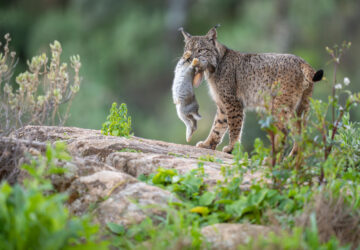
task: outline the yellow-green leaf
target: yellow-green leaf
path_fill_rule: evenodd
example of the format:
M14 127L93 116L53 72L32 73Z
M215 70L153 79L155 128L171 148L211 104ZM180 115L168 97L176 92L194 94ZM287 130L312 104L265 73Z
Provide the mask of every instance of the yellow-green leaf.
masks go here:
M198 206L193 208L189 211L193 213L198 213L204 216L207 216L205 215L209 214L210 210L206 207L200 206Z

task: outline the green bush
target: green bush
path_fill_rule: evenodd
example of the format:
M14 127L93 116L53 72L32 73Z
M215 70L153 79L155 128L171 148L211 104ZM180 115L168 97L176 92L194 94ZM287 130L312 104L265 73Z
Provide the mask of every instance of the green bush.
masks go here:
M16 77L17 88L13 89L14 84L11 83L12 77L17 61L15 52L10 50L9 46L11 39L9 33L4 36L6 41L2 49L4 53L0 52L0 136L6 136L14 130L29 124L42 125L52 124L50 125L64 125L69 115L69 109L74 98L80 88L81 79L79 75L81 64L79 55L70 57L70 66L74 71L72 79L70 73L68 63L61 63L62 46L57 40L50 44L51 58L44 53L38 56L34 56L31 60L27 61L28 69ZM67 102L67 108L64 107Z
M131 117L127 115L128 110L126 104L122 103L119 108L117 108L117 104L118 103L114 102L111 107L109 116L107 117L107 121L103 123L101 131L101 133L105 135L122 136L129 136L131 131Z

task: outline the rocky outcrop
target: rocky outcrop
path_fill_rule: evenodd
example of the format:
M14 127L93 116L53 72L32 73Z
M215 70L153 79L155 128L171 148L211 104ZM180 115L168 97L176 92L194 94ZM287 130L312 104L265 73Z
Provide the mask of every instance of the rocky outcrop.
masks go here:
M198 167L199 157L210 155L216 162L202 161L207 178L205 180L209 188L218 181L222 179L221 166L228 166L233 164L232 156L223 152L197 148L193 146L177 144L145 139L133 136L128 138L102 135L99 130L93 130L68 127L29 126L17 131L16 138L7 138L7 144L21 141L20 145L25 145L22 150L33 154L37 154L44 150L47 143L53 143L57 141L65 141L72 158L70 162L62 163L69 171L63 176L52 176L52 181L57 190L69 193L68 206L70 211L78 216L90 210L95 216L97 221L103 225L112 222L128 226L141 221L148 216L162 216L168 203L172 201L179 202L174 194L162 189L148 185L136 179L142 174L146 175L155 172L158 167L176 169L182 174ZM238 225L225 225L221 224L214 227L203 227L203 234L219 249L229 249L239 243L243 243L247 236L252 236L253 231L246 230L241 236L235 233L245 229ZM249 173L244 176L246 189L246 183L261 177L260 173ZM21 172L17 180L22 181L23 176Z
M223 152L199 148L188 145L182 145L132 136L128 138L124 137L104 136L97 130L84 129L72 127L30 126L17 131L17 137L24 141L28 141L32 144L39 145L46 142L54 143L56 141L63 141L67 143L69 152L73 157L73 172L75 171L78 176L85 176L101 170L107 170L124 173L136 178L142 174L146 175L155 172L158 167L176 169L180 173L184 173L198 167L199 162L203 163L205 172L207 175L206 181L210 186L218 180L222 179L221 171L221 166L228 166L233 164L233 157ZM249 173L244 176L244 185L249 184L250 181L261 177L261 173ZM210 155L216 162L206 161L200 161L199 158Z
M109 222L121 224L125 227L140 222L148 216L159 215L163 214L161 207L166 207L169 202L174 201L178 201L174 195L162 189L140 182L136 179L124 173L113 171L103 170L90 175L77 178L71 185L68 190L70 197L69 202L70 211L76 214L81 214L89 209L91 205L95 206L94 211L96 215L96 219L100 224L104 225Z

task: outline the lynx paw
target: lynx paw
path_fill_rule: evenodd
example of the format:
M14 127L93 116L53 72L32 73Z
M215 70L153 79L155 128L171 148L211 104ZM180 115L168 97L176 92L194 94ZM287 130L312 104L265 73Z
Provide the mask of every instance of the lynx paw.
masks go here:
M210 145L202 141L199 141L196 145L196 147L210 149L212 149Z
M198 58L194 58L192 61L191 66L194 67L198 65L199 65L199 59Z
M232 154L230 153L233 151L233 147L229 145L227 146L225 146L222 151L226 153Z
M186 51L183 56L183 57L185 60L189 59L192 53L191 51Z

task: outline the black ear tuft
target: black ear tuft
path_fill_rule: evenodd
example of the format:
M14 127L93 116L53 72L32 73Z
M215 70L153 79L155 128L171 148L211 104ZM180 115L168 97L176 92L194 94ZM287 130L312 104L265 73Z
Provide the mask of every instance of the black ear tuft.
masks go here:
M219 25L221 24L218 24L216 25L208 31L207 35L206 35L211 42L212 40L215 44L215 40L217 39L217 33L216 29L221 26Z
M183 27L181 27L177 30L179 31L183 34L185 41L186 41L191 38L191 36L188 32L184 31Z
M318 70L314 75L312 80L315 82L320 81L322 78L324 73L322 69L320 70Z
M210 29L206 35L206 37L210 40L216 40L217 36L216 26L214 26L214 27Z

